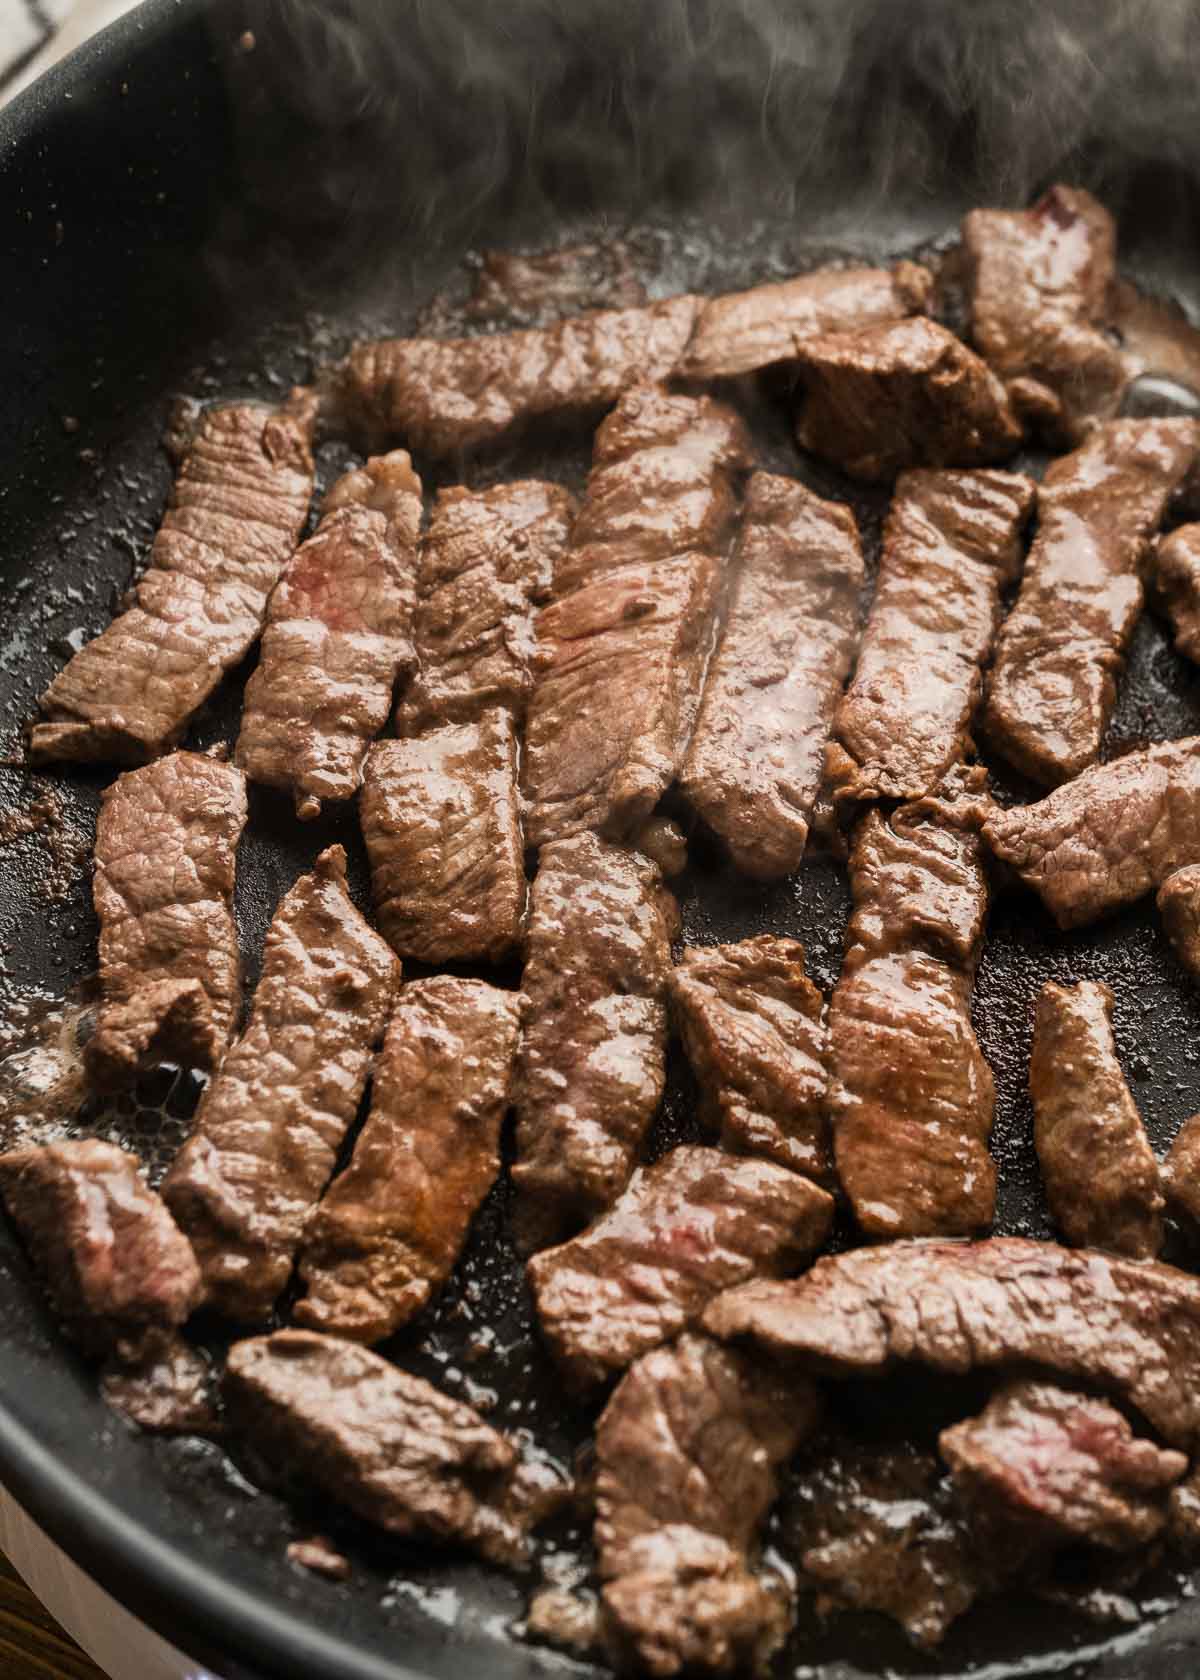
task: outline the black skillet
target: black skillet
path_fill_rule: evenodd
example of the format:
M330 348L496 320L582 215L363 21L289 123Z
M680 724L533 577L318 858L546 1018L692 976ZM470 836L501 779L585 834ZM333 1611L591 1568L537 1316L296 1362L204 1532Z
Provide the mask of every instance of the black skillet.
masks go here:
M596 1L360 6L355 27L330 3L316 25L282 4L152 0L0 113L0 725L6 752L69 648L104 623L155 529L168 479L157 441L171 393L271 393L364 327L407 328L441 286L461 295L468 246L554 243L574 232L633 228L636 259L660 289L733 287L843 253L880 257L948 237L968 202L1026 193L1040 167L1075 174L1121 204L1127 268L1151 284L1187 299L1196 220L1184 138L1166 158L1152 110L1136 120L1106 92L1088 114L1036 80L1044 65L1075 62L1052 34L1020 55L999 26L1020 8L894 8L826 7ZM584 1670L509 1637L522 1589L472 1564L390 1546L337 1520L254 1491L215 1445L137 1438L103 1408L90 1374L57 1337L10 1232L0 1225L0 1478L67 1553L137 1614L227 1678L521 1680ZM1149 914L1134 912L1096 931L1061 939L1027 897L999 904L978 985L977 1025L998 1079L1001 1230L1047 1235L1024 1092L1030 998L1044 977L1104 976L1116 987L1118 1042L1158 1146L1200 1102L1200 1008ZM1142 1626L1115 1634L1027 1602L972 1613L934 1659L914 1655L889 1625L869 1617L803 1625L779 1672L808 1675L1071 1673L1187 1680L1196 1673L1200 1618L1181 1576L1163 1576ZM566 1402L533 1336L499 1190L485 1209L466 1261L443 1302L391 1351L566 1457L587 1434L589 1415ZM53 781L62 816L56 854L37 838L12 841L0 855L0 1007L10 1025L32 992L58 998L92 966L95 933L84 866L71 847L89 841L101 773L39 778L0 768L0 809L18 812ZM819 862L770 892L736 882L700 840L681 892L689 937L705 940L774 928L800 934L823 985L836 978L845 901L836 868ZM281 803L256 792L239 874L239 914L251 971L274 900L324 843L345 839L361 891L363 858L349 818L300 828ZM1200 683L1149 617L1141 628L1107 748L1200 729ZM464 464L468 480L535 468L579 481L588 439L556 434L508 458ZM356 1570L345 1586L302 1575L284 1560L285 1543L319 1525L348 1550ZM846 487L797 461L777 407L753 410L762 459L836 495ZM687 1076L677 1065L654 1147L694 1134ZM240 684L234 681L194 732L198 743L230 738ZM148 1154L179 1127L145 1115L123 1128ZM1159 64L1145 41L1154 11L1134 21L1120 65ZM873 552L882 502L854 499ZM321 452L326 476L347 456L336 442ZM1160 87L1160 122L1184 117Z

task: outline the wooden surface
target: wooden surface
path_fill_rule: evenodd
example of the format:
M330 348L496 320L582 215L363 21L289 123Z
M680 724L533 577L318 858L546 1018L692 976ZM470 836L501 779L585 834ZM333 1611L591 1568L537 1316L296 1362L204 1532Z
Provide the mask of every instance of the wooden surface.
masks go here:
M0 1554L0 1675L5 1680L108 1680L58 1626L29 1591Z

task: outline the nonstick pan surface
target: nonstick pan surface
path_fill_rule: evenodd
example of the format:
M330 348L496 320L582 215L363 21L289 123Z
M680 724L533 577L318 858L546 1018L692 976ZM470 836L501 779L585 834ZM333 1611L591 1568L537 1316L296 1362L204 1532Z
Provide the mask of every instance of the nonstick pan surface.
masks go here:
M554 244L579 233L626 233L643 274L657 291L730 288L844 255L886 258L950 239L967 198L954 182L803 212L764 189L762 201L700 207L694 178L660 182L635 213L565 186L482 199L473 226L425 230L366 289L350 290L337 243L358 261L367 246L353 220L272 221L270 183L304 176L317 142L274 86L269 35L246 41L247 15L236 7L154 1L55 71L0 118L0 222L7 246L0 295L0 746L14 760L37 694L76 644L102 627L147 549L169 484L159 439L172 395L271 395L364 330L406 330L439 294L452 324L467 244ZM227 1678L518 1680L598 1671L511 1637L525 1600L522 1584L478 1566L390 1543L324 1510L306 1510L256 1490L216 1444L138 1437L104 1408L93 1375L58 1336L8 1226L0 1223L0 1477L57 1542L130 1608ZM1159 1151L1200 1103L1200 999L1175 963L1152 914L1138 909L1097 929L1061 937L1029 896L1013 893L998 901L978 981L975 1022L998 1083L999 1231L1049 1236L1025 1093L1031 1001L1044 979L1104 978L1114 987L1118 1046ZM802 1622L779 1673L809 1676L1076 1674L1192 1680L1200 1637L1191 1581L1168 1570L1147 1588L1142 1623L1113 1633L1029 1600L982 1608L964 1619L934 1658L916 1655L888 1623L868 1617ZM0 1016L8 1052L84 983L95 962L87 859L104 771L32 776L12 763L0 770ZM507 1227L503 1184L484 1208L462 1267L441 1301L388 1351L567 1461L587 1436L594 1416L567 1399L537 1339ZM699 836L680 893L687 939L703 942L774 930L803 938L815 978L828 990L837 976L847 898L840 869L821 859L772 889L739 881ZM266 924L279 895L327 843L344 842L361 896L364 858L352 815L297 825L284 801L255 788L239 865L238 916L252 982ZM1149 615L1141 625L1106 749L1200 731L1200 680ZM1129 273L1189 302L1181 188L1164 181L1131 196L1124 229ZM797 459L780 407L745 394L762 462L853 502L873 561L885 502ZM462 464L467 483L536 471L579 485L590 440L558 434L501 457ZM90 1118L161 1164L182 1131L187 1091L145 1092L146 1113ZM348 1550L355 1573L342 1585L299 1573L284 1558L287 1541L320 1530ZM653 1149L696 1136L690 1079L677 1053ZM201 719L189 745L232 739L244 671ZM20 817L39 796L51 800L51 835L20 835ZM582 1553L584 1536L564 1529L547 1543L565 1572ZM349 457L333 442L320 451L325 482ZM905 1394L905 1429L922 1430L920 1390Z

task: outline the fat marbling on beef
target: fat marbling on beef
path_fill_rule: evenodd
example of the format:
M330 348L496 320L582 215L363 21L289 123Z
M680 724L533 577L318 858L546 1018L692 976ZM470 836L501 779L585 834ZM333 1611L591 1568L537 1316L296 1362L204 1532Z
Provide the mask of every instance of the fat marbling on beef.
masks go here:
M738 868L755 877L774 878L797 870L804 856L812 807L819 789L830 722L852 662L864 568L855 519L848 509L818 497L796 481L759 471L750 479L727 621L707 678L694 731L679 778L688 803L726 843Z
M1182 419L1150 420L1122 419L1098 425L1078 450L1051 463L1038 490L1039 524L1016 603L999 634L983 724L991 743L1018 769L1039 783L1053 785L1074 777L1095 761L1111 714L1127 648L1143 604L1142 573L1154 535L1172 499L1195 466L1200 445L1200 422Z
M339 1149L352 1122L400 980L399 962L354 907L346 887L346 858L341 847L325 851L280 902L266 937L261 974L247 1026L200 1100L193 1135L178 1153L163 1183L162 1194L195 1248L204 1280L206 1305L237 1322L264 1322L289 1278L308 1218L332 1174Z
M1193 661L1200 661L1200 523L1190 523L1180 527L1158 541L1150 566L1151 596L1165 611L1172 626L1176 648Z
M236 758L250 778L292 794L301 820L317 817L323 801L347 801L357 793L366 749L386 723L397 681L415 669L415 653L411 635L422 489L406 451L398 450L342 475L326 496L318 530L292 557L268 604L259 663L247 684Z
M576 1387L601 1382L696 1321L707 1302L722 1290L752 1276L787 1274L819 1251L830 1231L834 1201L825 1191L771 1162L732 1158L717 1149L681 1145L650 1166L637 1169L614 1205L576 1238L532 1257L527 1270L542 1333L560 1365Z
M465 1240L470 1222L500 1170L500 1127L509 1103L511 1076L519 1037L522 997L479 981L442 975L409 983L402 991L375 1068L370 1114L356 1141L351 1162L333 1182L307 1225L298 1269L307 1291L292 1315L303 1325L369 1343L383 1340L423 1308L449 1276Z
M299 391L280 409L251 402L207 408L177 434L182 457L170 502L151 551L149 566L134 587L134 603L73 657L40 699L43 720L31 729L30 750L34 760L87 760L138 764L173 748L227 671L243 659L259 636L268 598L293 551L308 512L313 484L312 435L316 401Z

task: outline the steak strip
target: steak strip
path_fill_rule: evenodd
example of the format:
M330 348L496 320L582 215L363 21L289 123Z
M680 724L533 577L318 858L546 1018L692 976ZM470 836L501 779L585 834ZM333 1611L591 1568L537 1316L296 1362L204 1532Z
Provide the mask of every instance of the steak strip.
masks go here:
M1170 1210L1193 1229L1200 1226L1200 1115L1194 1115L1183 1123L1173 1143L1162 1169L1162 1184Z
M1177 957L1193 978L1200 979L1200 863L1185 866L1171 873L1159 888L1156 901L1163 925Z
M1153 553L1150 570L1152 597L1164 610L1172 626L1175 647L1192 661L1200 661L1200 523L1191 523L1180 527L1159 541Z

